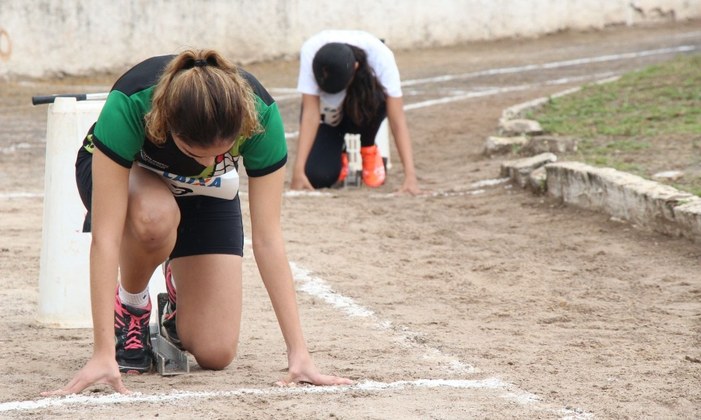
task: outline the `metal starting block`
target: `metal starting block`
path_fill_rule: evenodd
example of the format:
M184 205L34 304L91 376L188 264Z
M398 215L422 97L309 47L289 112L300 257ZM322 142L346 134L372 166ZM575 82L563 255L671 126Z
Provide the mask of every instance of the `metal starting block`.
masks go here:
M189 363L186 353L175 346L157 332L151 334L151 344L155 359L156 367L157 372L163 376L170 376L189 373Z
M361 149L361 144L360 135L347 133L344 138L345 146L348 159L348 173L343 182L345 188L346 187L350 186L357 187L362 186L362 160L360 151Z
M164 376L169 376L189 373L189 364L186 352L181 350L164 337L160 331L160 322L166 304L168 299L167 293L160 293L158 296L158 321L155 328L150 329L153 331L150 336L152 348L158 373Z

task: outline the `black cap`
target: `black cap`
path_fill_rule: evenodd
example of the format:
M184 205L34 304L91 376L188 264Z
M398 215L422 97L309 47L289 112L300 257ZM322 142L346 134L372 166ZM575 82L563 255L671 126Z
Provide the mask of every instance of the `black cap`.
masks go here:
M314 57L312 65L315 78L322 91L329 93L336 93L341 91L347 87L353 75L355 68L355 57L351 48L348 44L340 43L328 43L319 49Z

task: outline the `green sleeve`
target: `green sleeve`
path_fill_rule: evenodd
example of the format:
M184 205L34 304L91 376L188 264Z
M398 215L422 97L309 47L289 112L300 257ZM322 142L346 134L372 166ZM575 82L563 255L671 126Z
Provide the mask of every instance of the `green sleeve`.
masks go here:
M150 95L151 90L129 97L119 91L113 90L109 95L96 123L94 134L95 146L122 166L130 167L143 145L145 134L144 116L148 109L149 101L144 101L141 96Z
M282 119L277 104L273 102L270 106L266 105L258 98L257 105L259 120L262 131L245 140L241 145L239 149L247 175L251 177L263 176L273 172L285 165L287 158L287 146Z

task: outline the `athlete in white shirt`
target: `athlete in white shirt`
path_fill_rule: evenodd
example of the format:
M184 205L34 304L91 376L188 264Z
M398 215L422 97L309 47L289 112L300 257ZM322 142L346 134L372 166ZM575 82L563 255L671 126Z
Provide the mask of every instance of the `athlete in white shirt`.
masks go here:
M363 182L370 187L378 187L385 182L385 170L381 156L375 144L375 138L382 122L387 118L404 168L404 180L399 192L420 193L414 167L411 142L404 112L399 72L392 51L378 38L368 32L344 30L327 30L314 35L303 44L300 55L300 69L297 89L303 94L298 147L291 184L292 189L309 189L330 187L345 178L347 159L344 149L344 138L347 133L360 134L363 163Z

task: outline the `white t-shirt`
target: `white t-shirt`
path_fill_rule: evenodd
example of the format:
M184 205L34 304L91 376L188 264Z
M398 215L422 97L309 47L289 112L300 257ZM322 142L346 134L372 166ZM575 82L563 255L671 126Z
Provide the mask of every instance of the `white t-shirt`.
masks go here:
M393 53L379 38L367 32L350 30L325 30L309 38L303 45L300 52L300 68L297 89L300 93L305 94L320 96L321 110L324 122L334 126L338 124L342 118L342 105L346 94L346 90L333 94L323 92L319 87L314 76L312 64L316 52L325 44L333 42L346 43L364 50L369 64L389 97L401 97L402 93L399 72Z

